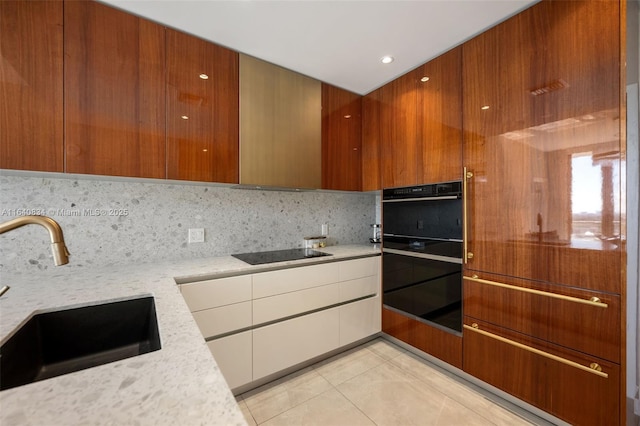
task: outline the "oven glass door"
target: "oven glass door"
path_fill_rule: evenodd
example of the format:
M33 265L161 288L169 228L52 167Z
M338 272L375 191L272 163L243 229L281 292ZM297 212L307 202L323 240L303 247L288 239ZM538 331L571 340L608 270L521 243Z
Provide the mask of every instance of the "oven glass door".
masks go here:
M448 331L462 332L462 265L451 261L435 260L426 258L387 252L383 252L383 304L387 307L408 314L418 320L426 322Z

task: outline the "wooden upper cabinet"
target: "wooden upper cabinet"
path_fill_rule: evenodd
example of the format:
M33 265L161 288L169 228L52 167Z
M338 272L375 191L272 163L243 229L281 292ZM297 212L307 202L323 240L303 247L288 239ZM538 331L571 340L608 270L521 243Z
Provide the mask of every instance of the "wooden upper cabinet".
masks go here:
M361 149L362 99L360 95L336 87L322 82L322 189L358 191L362 189L362 164Z
M381 183L384 188L457 180L462 177L462 47L457 47L413 70L366 96L364 102L365 114L363 136L366 150L379 144L380 153Z
M0 1L0 168L59 172L63 170L63 3L59 1Z
M421 150L418 179L419 183L443 182L462 179L462 47L457 47L421 66L415 71L418 78L418 106L417 135L421 145Z
M166 29L167 51L167 83L166 87L167 129L167 178L231 183L238 183L239 129L239 84L238 53L228 49L178 31Z
M418 111L417 94L418 83L420 74L415 71L406 74L382 87L380 91L380 106L379 115L380 119L381 161L381 175L383 188L398 187L418 184L418 175L419 159L422 155L418 139L417 130Z
M624 169L621 159L620 118L620 4L612 1L543 1L463 44L464 163L473 176L468 182L468 245L473 257L466 266L472 269L620 293L621 247L621 175Z
M240 184L295 188L321 188L321 101L322 93L320 81L247 55L240 55Z
M380 118L380 96L381 88L366 95L362 98L362 149L362 190L367 191L378 190L382 189L381 174L381 141L380 129L381 125Z
M165 178L165 39L163 26L92 1L66 1L64 9L65 99L65 130L66 172L156 178Z

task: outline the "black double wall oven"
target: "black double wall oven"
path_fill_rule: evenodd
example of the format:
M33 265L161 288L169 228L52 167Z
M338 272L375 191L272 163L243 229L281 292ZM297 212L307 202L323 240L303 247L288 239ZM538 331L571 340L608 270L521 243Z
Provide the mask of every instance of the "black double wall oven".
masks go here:
M383 305L387 308L455 334L462 334L462 258L463 230L462 181L454 181L410 187L384 189L382 204L383 239Z

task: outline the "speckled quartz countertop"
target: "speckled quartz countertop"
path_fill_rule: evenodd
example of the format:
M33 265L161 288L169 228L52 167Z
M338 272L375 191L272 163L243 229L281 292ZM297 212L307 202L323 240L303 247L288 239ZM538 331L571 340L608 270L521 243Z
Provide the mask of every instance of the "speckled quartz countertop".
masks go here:
M66 270L64 266L37 273L23 274L1 274L0 285L11 285L11 290L0 298L0 337L3 342L34 313L90 305L151 295L155 300L162 348L157 351L0 392L0 422L3 426L18 425L220 425L242 425L246 424L235 401L180 293L174 278L201 277L266 270L265 265L252 266L230 256L223 256L158 264L128 265L120 267ZM270 264L271 269L379 254L379 246L330 246L322 250L334 256Z

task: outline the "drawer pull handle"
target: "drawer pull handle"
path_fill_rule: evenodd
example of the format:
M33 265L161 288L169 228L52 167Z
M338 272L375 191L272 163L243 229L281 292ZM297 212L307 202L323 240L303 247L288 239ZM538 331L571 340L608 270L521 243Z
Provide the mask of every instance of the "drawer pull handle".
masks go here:
M595 297L588 299L581 299L576 297L568 296L550 292L543 291L506 284L498 282L481 279L475 274L471 277L464 276L463 279L469 281L480 283L508 289L528 293L554 298L572 302L579 303L602 308L607 308L608 304L602 302L599 298Z
M464 328L483 335L513 346L559 362L563 364L568 365L599 376L604 378L608 378L608 374L603 372L599 364L595 363L591 363L588 367L578 363L540 350L500 336L477 328L477 324L474 323L472 327L464 323Z

